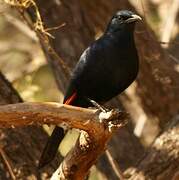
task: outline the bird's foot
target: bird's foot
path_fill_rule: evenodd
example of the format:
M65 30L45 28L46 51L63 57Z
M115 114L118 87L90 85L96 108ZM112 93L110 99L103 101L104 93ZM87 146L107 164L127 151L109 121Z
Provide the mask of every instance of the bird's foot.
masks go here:
M106 112L102 112L99 114L99 118L100 122L105 124L106 126L107 128L108 126L109 132L115 131L114 130L119 128L127 124L127 113L125 113L121 111L120 111L117 109L111 109L113 110L109 110Z
M105 113L109 111L110 110L105 107L100 105L100 104L93 100L88 98L88 101L93 104L93 106L100 110L100 111Z
M95 107L100 110L99 117L99 122L104 124L109 130L109 132L111 132L127 124L127 119L126 121L128 114L124 112L119 110L120 109L112 109L112 110L105 108L107 107L102 106L95 101L91 99L88 98L88 102L89 100L93 105Z

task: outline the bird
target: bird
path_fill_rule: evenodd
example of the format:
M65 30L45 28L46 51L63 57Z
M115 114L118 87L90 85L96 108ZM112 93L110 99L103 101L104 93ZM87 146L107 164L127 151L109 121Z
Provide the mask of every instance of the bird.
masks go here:
M69 105L87 108L89 107L93 107L93 105L89 99L93 100L98 103L102 104L108 101L122 92L136 79L139 69L139 59L137 50L135 44L134 35L134 31L136 22L141 20L141 17L131 11L127 10L120 10L115 13L109 22L106 29L101 37L100 37L89 45L89 46L82 54L80 58L73 71L64 99L63 103ZM56 154L59 146L61 142L65 135L65 131L62 127L56 126L48 140L46 145L43 151L39 161L39 168L43 167L52 161Z

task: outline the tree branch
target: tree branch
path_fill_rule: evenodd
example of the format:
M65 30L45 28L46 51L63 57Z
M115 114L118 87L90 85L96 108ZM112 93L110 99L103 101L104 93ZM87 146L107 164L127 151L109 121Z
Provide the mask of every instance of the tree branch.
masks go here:
M92 126L95 130L99 125L101 128L101 124L96 121L92 121L98 116L96 114L97 110L91 110L83 108L76 107L55 103L31 103L27 102L29 103L21 103L8 105L0 106L0 127L14 127L28 125L33 125L52 124L57 125L60 123L67 123L70 127L84 130L90 133Z
M53 125L64 124L70 126L70 127L79 129L83 131L78 139L74 148L69 152L60 166L57 170L52 176L52 180L57 179L71 179L80 180L84 179L88 172L90 167L96 162L98 157L105 151L106 145L115 130L123 125L126 121L127 115L125 112L121 112L117 110L112 110L104 113L98 110L75 107L67 105L56 103L17 103L19 104L4 105L0 107L0 127L14 127L26 125L30 125L55 124Z

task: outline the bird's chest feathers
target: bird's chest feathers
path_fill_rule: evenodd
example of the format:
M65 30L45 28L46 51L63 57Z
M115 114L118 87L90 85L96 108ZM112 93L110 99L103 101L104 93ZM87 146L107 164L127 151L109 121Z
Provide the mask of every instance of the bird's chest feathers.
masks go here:
M105 72L114 79L115 79L115 77L119 79L119 76L122 76L124 73L126 77L127 76L135 70L136 67L137 69L138 59L137 54L135 49L127 45L126 46L126 47L119 46L116 44L112 44L110 47L103 51L102 55L103 56L99 58L96 63L100 65L101 63L102 65L103 71L107 71Z
M135 79L138 68L137 64L138 59L136 54L136 50L127 45L125 46L120 45L115 42L111 42L109 41L100 43L100 46L96 45L87 51L84 55L86 58L81 61L81 66L78 66L78 70L74 80L76 85L76 87L79 93L95 99L100 96L103 99L107 99L122 91L129 86L130 83Z

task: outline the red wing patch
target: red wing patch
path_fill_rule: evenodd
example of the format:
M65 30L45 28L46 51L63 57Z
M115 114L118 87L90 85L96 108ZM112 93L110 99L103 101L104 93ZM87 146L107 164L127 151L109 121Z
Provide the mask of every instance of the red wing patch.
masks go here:
M77 93L75 91L64 103L64 104L69 105L74 101L77 96Z

